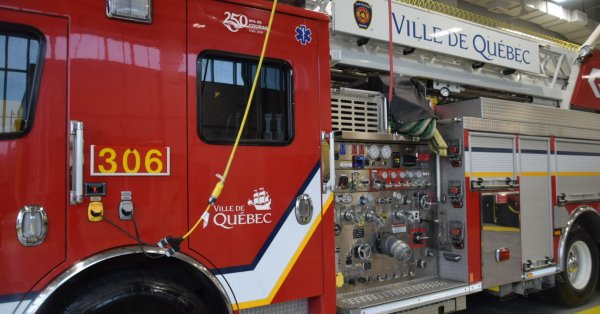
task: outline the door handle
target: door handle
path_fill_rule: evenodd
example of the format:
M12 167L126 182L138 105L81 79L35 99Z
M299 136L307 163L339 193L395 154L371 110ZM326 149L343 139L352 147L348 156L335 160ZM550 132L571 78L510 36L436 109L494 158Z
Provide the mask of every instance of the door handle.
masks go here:
M83 174L84 152L84 124L80 121L70 121L70 138L71 150L70 155L71 179L70 202L72 204L83 203Z

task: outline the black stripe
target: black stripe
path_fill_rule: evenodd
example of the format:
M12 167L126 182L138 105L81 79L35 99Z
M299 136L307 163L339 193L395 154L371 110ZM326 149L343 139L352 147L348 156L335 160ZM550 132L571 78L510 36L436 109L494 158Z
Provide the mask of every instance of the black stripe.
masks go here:
M253 260L251 264L228 267L219 269L221 274L233 273L245 271L249 271L255 269L257 265L276 236L279 232L283 224L291 213L292 213L295 207L296 198L302 194L305 190L309 184L311 180L316 174L320 168L321 160L317 161L310 174L301 186L295 196L291 201L288 207L267 239L260 250L257 255ZM321 203L320 199L318 203L321 207Z
M30 296L26 299L31 300L33 300L40 293L38 292L32 292L28 294L29 293L23 292L25 293L18 293L12 294L0 295L0 303L7 303L11 302L22 301L26 296Z
M523 149L522 148L521 153L530 154L541 154L546 155L550 152L548 150L530 149Z
M576 156L600 156L600 153L590 152L580 152L562 151L558 151L557 149L557 155L561 155Z
M479 147L471 147L471 152L482 152L501 153L513 153L513 149L511 148L497 148Z

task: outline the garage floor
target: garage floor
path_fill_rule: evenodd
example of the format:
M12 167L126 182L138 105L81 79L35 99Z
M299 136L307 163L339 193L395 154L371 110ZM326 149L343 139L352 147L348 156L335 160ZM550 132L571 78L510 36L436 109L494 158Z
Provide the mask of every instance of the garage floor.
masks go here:
M544 300L537 295L532 295L526 298L519 296L512 297L501 300L495 297L481 293L473 295L467 297L467 310L459 312L461 314L475 313L496 314L516 313L539 314L546 314L550 313L565 314L569 313L586 314L600 313L600 290L596 290L595 295L589 303L583 306L576 308L569 308L553 303Z

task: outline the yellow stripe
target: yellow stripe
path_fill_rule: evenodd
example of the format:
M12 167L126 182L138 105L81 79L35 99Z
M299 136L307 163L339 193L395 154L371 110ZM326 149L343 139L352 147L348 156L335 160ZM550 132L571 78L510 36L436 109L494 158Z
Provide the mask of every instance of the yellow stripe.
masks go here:
M600 306L596 306L582 311L576 312L576 314L591 314L600 313Z
M506 232L516 232L520 231L520 229L515 227L511 227L493 226L483 226L483 230L486 231Z
M515 174L512 172L472 172L471 175L472 179L474 177L483 177L481 178L488 177L500 177L504 178L509 177L511 177Z
M558 172L558 176L600 176L600 172Z
M523 172L519 175L521 176L528 177L545 177L550 175L550 173L548 172ZM555 173L552 173L552 175L555 175Z
M500 289L500 287L498 286L492 286L494 287L490 287L485 290L488 290L499 293Z
M234 310L238 310L256 307L270 304L293 267L316 229L319 225L322 217L327 211L333 201L333 194L330 194L329 198L328 198L323 207L323 211L322 215L317 216L311 227L305 236L298 249L279 278L271 292L267 298L251 301L240 303L236 306L234 303L233 308Z

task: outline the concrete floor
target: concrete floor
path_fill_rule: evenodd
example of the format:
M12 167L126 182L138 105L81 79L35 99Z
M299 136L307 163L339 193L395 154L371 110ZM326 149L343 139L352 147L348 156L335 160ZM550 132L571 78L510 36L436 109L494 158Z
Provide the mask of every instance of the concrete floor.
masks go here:
M569 308L553 303L547 301L536 295L532 295L526 298L521 296L517 296L511 297L501 300L495 297L481 293L467 296L467 311L457 312L461 314L477 314L481 313L490 314L524 313L531 314L549 314L547 313L565 314L569 313L586 314L600 313L600 290L596 290L595 295L589 303L583 306L575 308Z

